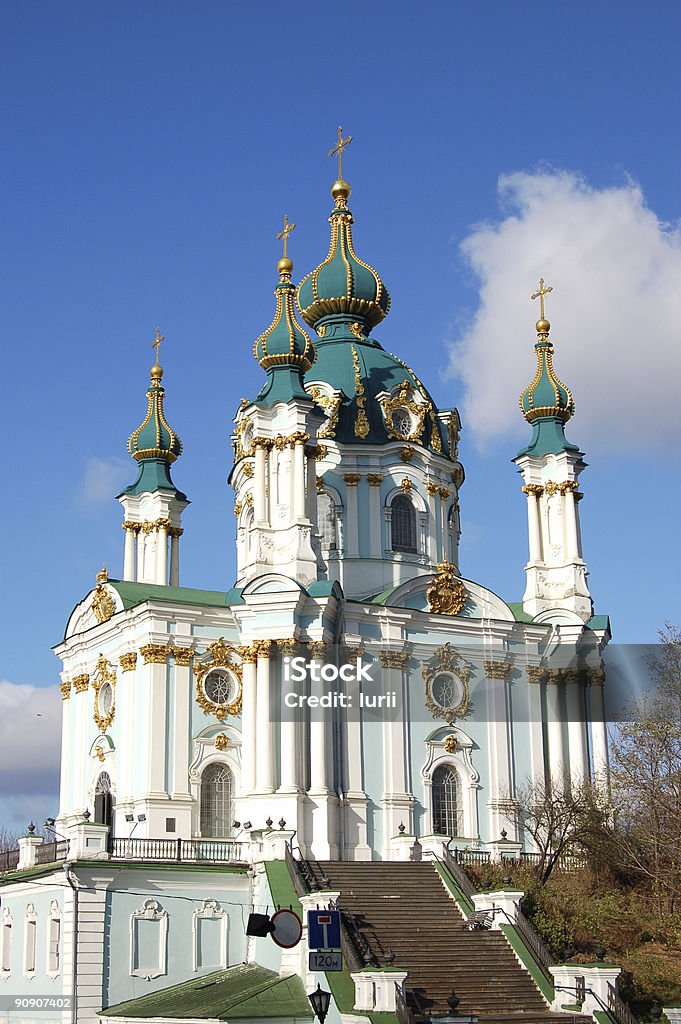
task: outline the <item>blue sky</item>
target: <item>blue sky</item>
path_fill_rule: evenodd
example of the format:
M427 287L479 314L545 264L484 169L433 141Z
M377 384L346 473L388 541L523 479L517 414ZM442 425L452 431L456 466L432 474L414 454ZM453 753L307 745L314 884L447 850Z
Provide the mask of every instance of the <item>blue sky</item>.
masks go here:
M521 597L527 548L524 498L511 460L530 432L517 409L517 394L533 376L534 292L541 273L556 288L548 303L558 372L573 390L578 411L567 433L586 453L581 523L597 611L610 613L617 641L652 641L664 620L678 621L679 426L675 414L681 347L681 135L678 126L680 8L677 4L486 2L295 4L211 2L22 2L3 10L1 218L4 482L1 678L10 686L53 687L59 667L49 647L60 640L70 610L90 587L103 561L120 575L123 551L122 512L113 495L135 476L124 442L143 417L154 327L162 327L168 417L186 445L173 477L193 501L183 520L182 580L186 585L227 589L234 580L233 498L227 486L231 421L241 396L255 394L263 377L251 354L252 341L270 322L279 245L275 240L284 212L298 225L289 245L298 280L326 255L333 162L326 157L341 123L354 138L346 158L358 254L378 267L394 298L390 316L375 334L386 348L408 361L442 405L458 405L463 414L462 571L513 601Z

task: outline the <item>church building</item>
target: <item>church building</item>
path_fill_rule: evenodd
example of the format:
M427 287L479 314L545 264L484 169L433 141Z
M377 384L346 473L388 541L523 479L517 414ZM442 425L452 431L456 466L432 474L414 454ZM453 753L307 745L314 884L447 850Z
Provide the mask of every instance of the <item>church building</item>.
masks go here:
M522 602L507 601L459 561L459 541L464 479L458 411L438 406L418 373L417 353L390 353L389 292L378 271L355 252L350 193L339 159L339 178L333 183L328 255L296 285L287 247L292 226L285 219L271 322L255 323L253 353L264 373L261 390L242 400L235 416L229 484L234 492L237 577L218 592L185 585L180 556L189 500L180 488L182 444L174 426L170 369L168 411L158 340L142 420L127 442L136 478L118 496L124 521L120 579L104 571L71 613L60 645L63 714L60 804L54 845L28 835L0 882L0 992L52 991L71 998L70 1019L89 1023L102 1017L170 1017L172 1008L134 1002L222 971L225 1019L311 1019L304 986L325 979L266 937L246 936L247 913L304 901L293 864L324 865L317 888L335 894L333 862L379 862L404 872L448 846L483 859L532 855L533 844L508 808L520 786L561 788L608 775L602 656L610 635L607 616L594 614L578 519L583 452L564 435L575 408L571 393L556 374L544 300L551 289L540 282L534 361L528 344L528 384L519 402L532 434L514 460L523 482L515 499L527 503L529 548ZM345 1007L335 990L329 1022L368 1014L372 1007ZM383 1007L376 987L372 1010L397 1013L393 991Z

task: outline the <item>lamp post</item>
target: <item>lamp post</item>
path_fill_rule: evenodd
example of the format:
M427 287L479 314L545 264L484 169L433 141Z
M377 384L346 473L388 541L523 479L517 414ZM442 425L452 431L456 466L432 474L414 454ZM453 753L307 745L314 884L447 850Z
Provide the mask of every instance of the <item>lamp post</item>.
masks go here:
M331 993L321 989L319 982L316 989L313 993L307 995L311 1004L316 1017L319 1020L320 1024L324 1024L329 1008L331 997Z

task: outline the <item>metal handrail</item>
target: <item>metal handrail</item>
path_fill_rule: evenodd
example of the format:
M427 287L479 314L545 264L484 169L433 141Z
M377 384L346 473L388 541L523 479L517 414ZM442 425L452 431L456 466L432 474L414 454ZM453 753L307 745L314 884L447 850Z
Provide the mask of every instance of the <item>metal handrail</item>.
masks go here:
M462 867L455 853L451 851L447 844L443 844L443 860L446 866L464 895L469 899L478 891ZM461 853L457 849L456 854Z
M549 951L535 927L524 914L519 907L516 920L511 922L517 929L526 945L529 949L547 981L553 986L554 978L550 971L550 967L555 965L557 961Z
M608 1010L619 1024L638 1024L637 1019L630 1009L621 998L612 984L608 982Z
M405 1001L401 985L395 982L396 998L396 1014L399 1024L416 1024L416 1019L414 1013Z

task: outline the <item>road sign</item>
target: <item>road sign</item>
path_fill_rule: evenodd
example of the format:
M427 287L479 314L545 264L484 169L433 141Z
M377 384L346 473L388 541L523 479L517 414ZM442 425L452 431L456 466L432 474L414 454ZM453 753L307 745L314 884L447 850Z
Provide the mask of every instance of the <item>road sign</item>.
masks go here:
M274 928L270 936L276 944L282 948L291 948L295 946L299 943L302 936L302 923L299 917L294 911L287 909L277 911L272 917L271 921Z
M308 967L309 971L342 971L343 967L342 960L342 953L335 951L321 951L315 950L309 952Z
M341 932L340 911L334 910L308 910L308 947L313 950L338 950L341 946Z

